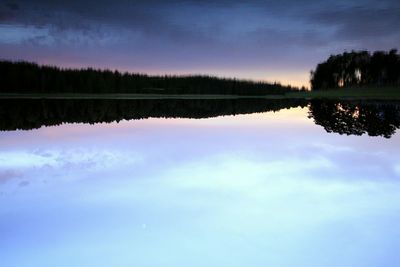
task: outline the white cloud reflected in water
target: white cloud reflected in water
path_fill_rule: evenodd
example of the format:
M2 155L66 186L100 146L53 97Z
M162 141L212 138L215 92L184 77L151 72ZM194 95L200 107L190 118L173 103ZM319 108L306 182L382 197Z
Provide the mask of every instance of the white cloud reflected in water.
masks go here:
M105 170L122 168L125 166L133 166L143 161L143 158L137 153L129 151L82 149L67 149L63 150L47 150L25 151L14 151L0 152L0 178L3 176L8 178L1 179L5 181L23 177L27 178L32 182L39 179L53 178L51 176L61 176L65 177L69 180L83 178L80 173L91 172L100 172Z

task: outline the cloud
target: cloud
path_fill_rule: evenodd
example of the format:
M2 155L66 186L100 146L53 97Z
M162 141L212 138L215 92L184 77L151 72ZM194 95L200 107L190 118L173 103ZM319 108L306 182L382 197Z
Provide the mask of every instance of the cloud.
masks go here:
M323 10L309 18L323 26L332 26L336 28L336 31L334 36L336 39L356 41L362 41L373 38L386 37L394 35L400 39L400 31L398 26L400 25L400 4L396 3L391 6L384 7L364 6L360 6L343 9Z
M396 174L396 175L400 176L400 164L396 164L394 167L394 171Z
M128 152L124 153L109 150L97 151L70 149L72 150L54 151L26 151L4 152L0 152L0 170L9 171L19 170L23 171L35 169L62 169L64 170L73 169L100 170L108 168L111 166L135 164L140 161L140 157L133 153Z
M0 31L1 33L0 38L0 42L11 44L17 44L29 42L33 42L39 44L50 44L55 40L49 37L49 33L48 29L38 28L30 26L20 25L0 25Z
M17 178L21 176L17 171L11 170L4 171L0 170L0 185L12 179Z
M178 0L165 2L156 0L150 1L121 1L117 4L110 1L71 1L65 2L40 0L42 1L22 1L6 4L7 13L12 15L3 18L3 23L23 24L52 29L52 34L68 31L74 31L83 32L88 35L100 35L107 31L129 31L139 33L145 36L157 37L161 39L190 42L207 41L218 39L222 36L230 41L239 33L244 32L270 35L274 33L269 40L273 40L272 45L284 44L288 42L306 45L316 43L324 46L327 42L315 42L319 34L332 27L336 27L336 32L331 41L335 41L337 38L349 40L356 38L369 38L376 34L383 36L387 34L398 34L400 21L399 11L400 5L393 1L370 2L350 1L323 1L302 1L301 6L295 1L278 2L274 1L254 1L250 3L241 3L229 1L214 1ZM259 40L255 38L249 42Z
M207 160L203 162L197 162L172 169L167 175L173 178L176 185L185 188L189 188L193 189L204 188L211 190L216 190L232 192L255 196L258 195L263 195L265 188L270 188L270 183L280 183L284 184L295 176L300 185L304 179L310 179L316 173L324 173L337 171L337 166L327 158L319 157L315 157L308 160L293 158L289 158L284 161L278 160L263 162L253 162L248 159L240 157L233 157L230 155L219 155ZM212 176L212 183L208 178ZM296 186L292 189L296 190Z

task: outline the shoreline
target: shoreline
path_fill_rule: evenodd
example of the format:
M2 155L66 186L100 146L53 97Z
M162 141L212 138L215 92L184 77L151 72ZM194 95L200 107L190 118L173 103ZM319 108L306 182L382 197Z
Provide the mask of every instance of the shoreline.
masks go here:
M0 94L0 100L13 99L21 99L44 100L58 100L56 99L65 100L83 100L87 99L100 100L171 100L220 100L229 99L233 100L238 99L260 99L281 100L292 99L307 100L318 99L322 100L326 99L348 100L400 100L400 95L393 96L391 95L361 95L357 96L353 95L326 95L307 93L291 93L284 95L247 96L237 95L167 95L145 94Z
M248 95L215 95L207 94L203 95L193 94L125 94L127 93L119 94L85 94L65 93L37 94L33 93L17 94L6 93L2 94L0 92L0 99L129 99L136 100L144 99L142 100L149 99L194 99L192 100L201 99L250 99L254 98L271 99L287 99L286 95L247 96Z

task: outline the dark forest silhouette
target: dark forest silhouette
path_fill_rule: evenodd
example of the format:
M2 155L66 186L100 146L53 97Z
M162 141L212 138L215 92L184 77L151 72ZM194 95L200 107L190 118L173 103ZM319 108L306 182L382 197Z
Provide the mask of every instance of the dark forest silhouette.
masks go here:
M322 126L326 131L330 133L332 132L347 135L359 135L367 134L370 136L382 136L386 138L390 138L400 126L400 102L361 102L347 101L317 100L312 100L309 107L309 118L312 118L316 124Z
M0 101L0 130L27 130L39 128L43 126L59 125L65 123L106 123L117 122L123 120L134 120L150 118L206 118L227 115L233 115L272 111L278 111L282 109L300 106L306 106L307 102L303 100L282 100L248 99L188 100L179 99L177 100L170 99L142 100L97 100L90 99L78 100L64 99L50 100L4 99Z
M257 95L282 94L291 91L292 87L278 84L274 84L244 80L230 79L226 79L209 76L151 76L143 74L139 74L121 73L117 71L86 69L61 69L56 67L42 66L33 63L21 62L0 61L0 93L109 93L136 93L167 94L220 94L243 95Z
M395 49L388 52L377 51L372 54L368 51L348 52L338 55L331 55L326 62L318 64L315 70L311 72L311 86L312 90L319 90L344 87L365 86L400 86L400 56Z

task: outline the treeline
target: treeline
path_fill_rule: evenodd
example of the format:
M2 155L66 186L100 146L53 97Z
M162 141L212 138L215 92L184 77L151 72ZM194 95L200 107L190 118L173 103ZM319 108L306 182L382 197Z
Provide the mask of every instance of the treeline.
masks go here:
M218 94L253 95L282 94L289 91L294 88L289 86L244 80L226 79L208 76L152 76L141 74L122 73L117 71L86 69L61 69L57 67L45 66L40 66L34 63L20 62L0 61L0 93L109 93L137 93L144 94L148 93L157 94Z
M73 100L60 99L54 100L10 99L4 99L0 100L0 130L6 131L11 130L27 130L39 128L43 126L49 126L58 125L66 123L86 123L90 124L118 122L122 120L134 120L152 118L206 118L227 115L233 115L272 111L278 111L284 108L288 108L307 105L306 100L277 100L257 99L253 98L251 99L229 99L207 100L202 99L196 100L177 99L135 100L95 100L91 99Z
M346 52L342 54L330 56L327 61L318 64L315 70L311 72L311 88L314 90L319 90L344 87L365 86L400 86L400 56L394 48L388 52L381 51L377 51L372 54L367 51L351 52Z

